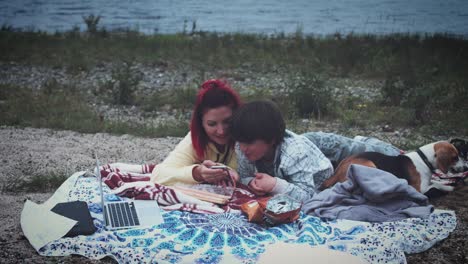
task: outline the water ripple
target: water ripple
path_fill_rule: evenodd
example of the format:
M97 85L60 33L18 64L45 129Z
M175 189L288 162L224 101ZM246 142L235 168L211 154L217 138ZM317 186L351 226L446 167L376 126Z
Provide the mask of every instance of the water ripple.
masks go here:
M197 29L206 31L260 33L273 34L282 32L287 33L296 33L299 24L303 34L332 34L336 32L345 33L379 33L384 34L402 32L415 32L436 33L445 32L468 36L468 0L462 0L307 0L242 0L230 1L208 0L186 0L182 1L166 0L136 0L132 1L106 0L0 0L0 24L16 27L31 28L51 32L71 29L78 24L84 25L82 16L98 15L102 17L99 25L111 30L117 28L133 28L145 33L153 33L156 27L162 33L174 33L183 31L184 23L197 22Z

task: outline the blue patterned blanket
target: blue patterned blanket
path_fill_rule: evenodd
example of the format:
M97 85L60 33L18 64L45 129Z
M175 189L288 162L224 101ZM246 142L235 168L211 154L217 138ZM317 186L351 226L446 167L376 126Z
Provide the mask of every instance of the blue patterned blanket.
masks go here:
M208 214L200 214L178 211L163 211L164 223L151 228L108 231L103 228L102 213L96 179L78 176L69 178L57 191L62 194L61 201L79 200L88 202L97 230L93 235L58 239L41 248L38 253L45 256L64 256L72 254L80 255L93 259L98 259L109 256L121 263L255 263L265 251L265 246L278 242L308 244L312 246L324 245L331 249L343 251L359 257L371 263L406 263L405 253L418 253L426 250L449 235L456 228L456 217L453 211L436 210L426 219L412 218L395 222L371 223L346 220L323 221L319 218L302 214L299 220L293 223L267 228L248 222L243 215L234 213ZM106 195L106 199L121 199L117 196ZM109 193L107 186L103 191Z

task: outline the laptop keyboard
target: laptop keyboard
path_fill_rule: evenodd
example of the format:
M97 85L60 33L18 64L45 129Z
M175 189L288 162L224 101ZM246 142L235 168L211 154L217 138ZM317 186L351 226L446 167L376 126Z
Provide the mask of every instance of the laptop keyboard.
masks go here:
M137 215L135 206L133 202L127 202L123 203L111 203L105 204L109 212L106 214L108 217L107 221L111 227L128 227L137 226L140 224Z

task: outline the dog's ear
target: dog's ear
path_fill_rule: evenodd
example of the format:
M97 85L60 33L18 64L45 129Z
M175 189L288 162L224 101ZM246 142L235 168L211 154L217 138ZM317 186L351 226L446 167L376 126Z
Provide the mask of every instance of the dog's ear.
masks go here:
M459 138L452 138L450 141L450 142L458 151L460 156L467 160L468 157L468 140L466 140Z
M449 142L457 148L458 147L466 144L468 143L464 140L459 138L451 138Z
M437 168L446 174L449 170L452 165L457 162L459 158L457 149L451 144L447 142L441 142L443 143L439 143L434 146L436 162Z

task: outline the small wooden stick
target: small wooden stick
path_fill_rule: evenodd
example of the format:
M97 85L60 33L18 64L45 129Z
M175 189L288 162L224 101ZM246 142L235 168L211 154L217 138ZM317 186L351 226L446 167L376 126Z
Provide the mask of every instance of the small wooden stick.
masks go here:
M196 193L203 194L215 197L223 199L228 199L231 197L219 194L213 193L210 192L197 189L193 189L189 187L181 186L170 186L173 188L181 190L185 190L189 191L193 193Z
M225 204L228 202L229 198L228 196L225 196L204 191L198 190L193 189L180 186L170 186L175 190L176 190L180 191L185 194L189 195L201 200L210 202L218 204Z
M201 200L218 204L226 204L227 202L227 200L214 197L206 196L208 195L203 195L195 193L190 193L189 191L185 191L179 190L181 192L187 195L189 195L193 197Z

